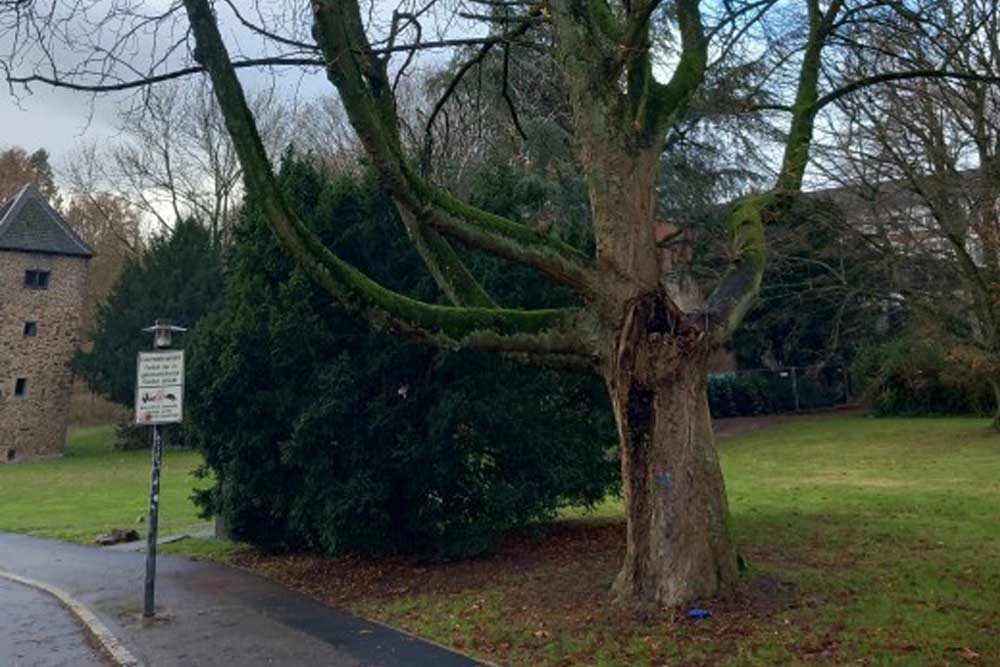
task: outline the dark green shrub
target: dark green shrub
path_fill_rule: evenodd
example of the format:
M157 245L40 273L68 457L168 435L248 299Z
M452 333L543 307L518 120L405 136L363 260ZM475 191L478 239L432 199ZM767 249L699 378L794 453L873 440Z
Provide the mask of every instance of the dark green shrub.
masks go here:
M243 213L229 267L225 310L199 326L191 342L188 401L192 435L203 450L217 484L197 499L206 511L221 513L234 537L271 549L309 548L332 554L348 552L388 553L416 552L451 558L483 552L508 528L553 515L560 505L599 502L617 479L617 460L608 451L615 439L603 386L589 377L526 368L488 354L439 352L375 330L342 312L279 249L251 200ZM344 180L328 184L302 164L286 161L280 176L304 220L339 253L384 283L424 298L435 293L417 257L398 229L392 207L375 183ZM478 264L504 304L538 298L538 280L521 268Z
M114 449L124 451L128 451L144 449L151 447L151 432L149 428L144 426L139 426L134 423L134 416L130 416L116 425L115 430L115 436Z
M775 411L772 398L769 394L768 384L763 377L756 375L725 375L712 377L709 382L708 389L709 406L713 417L745 416L770 413Z
M859 383L863 400L873 413L880 416L909 416L963 414L992 415L994 401L991 389L985 380L948 356L949 343L946 339L929 336L926 331L910 334L864 350L858 356L852 370L853 375Z
M790 370L774 371L766 370L742 372L737 374L719 375L709 378L708 395L710 410L714 418L784 413L794 411L797 407L801 410L808 410L829 407L836 404L842 397L843 387L820 374L810 373L798 368L795 380L798 393L798 407L795 397Z

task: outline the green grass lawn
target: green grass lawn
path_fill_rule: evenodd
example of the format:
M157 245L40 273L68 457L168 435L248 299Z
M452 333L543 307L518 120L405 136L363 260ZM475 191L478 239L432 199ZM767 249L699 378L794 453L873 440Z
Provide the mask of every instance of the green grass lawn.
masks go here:
M823 420L804 427L788 425L725 443L724 463L738 540L763 569L798 583L803 595L819 600L817 607L790 615L803 634L841 626L838 651L859 659L870 654L874 664L960 664L982 658L981 664L1000 664L1000 449L1000 436L982 419L872 419L856 418Z
M792 423L729 439L720 444L738 545L751 566L743 581L788 582L794 588L793 600L785 605L781 593L759 593L750 607L705 602L716 616L698 624L667 614L635 620L601 607L621 555L583 546L561 562L491 567L502 574L481 574L482 585L402 596L355 600L353 609L435 639L517 665L549 666L686 665L1000 665L1000 437L982 419L883 419L836 417ZM598 509L596 517L605 522L621 516L620 506L611 501Z
M233 553L231 545L189 539L170 547L174 553L234 560L342 607L509 665L540 667L619 667L625 665L1000 665L1000 438L983 419L871 419L853 415L800 420L720 442L738 547L751 566L743 579L744 597L736 602L705 601L714 617L698 624L668 611L639 616L609 606L607 592L621 558L621 504L611 499L592 513L568 512L546 541L515 540L494 557L439 566L409 559L368 560ZM112 452L110 428L74 430L65 459L0 467L0 529L84 542L112 527L130 526L147 508L149 452ZM195 452L169 451L165 455L162 514L164 535L204 527L189 499L193 487L208 483L190 477L200 458Z
M136 518L147 514L151 460L149 450L122 452L113 450L114 427L104 426L70 430L65 458L0 466L0 530L18 532L82 543L92 543L96 536L113 528L135 528L144 536L145 524L136 524ZM202 462L198 452L168 449L164 452L161 487L160 534L165 535L205 529L209 524L198 517L190 497L195 486L208 486L209 480L195 480L191 472Z

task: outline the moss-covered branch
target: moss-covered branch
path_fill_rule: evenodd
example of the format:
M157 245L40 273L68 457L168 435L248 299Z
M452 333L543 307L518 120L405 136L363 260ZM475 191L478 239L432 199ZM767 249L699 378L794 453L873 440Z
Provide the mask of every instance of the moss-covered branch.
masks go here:
M809 16L809 32L800 67L795 103L792 108L792 118L785 146L781 170L774 186L769 192L739 201L730 210L727 220L728 229L733 245L733 262L708 300L707 309L713 338L720 342L727 339L740 324L759 293L766 263L765 242L765 227L769 221L779 219L788 213L800 193L813 136L822 52L837 15L843 4L842 0L834 0L824 14L817 0L808 0Z
M387 289L332 253L289 209L277 184L252 115L207 0L184 0L196 44L194 57L208 72L228 130L243 168L247 186L258 197L267 220L285 250L319 283L345 307L376 325L441 347L452 348L468 347L534 355L587 356L585 312L577 309L558 309L522 311L488 307L458 307L434 305L415 300Z
M580 15L586 15L591 25L606 38L620 44L625 37L626 28L624 24L612 9L607 0L587 0L581 4Z
M818 0L808 0L809 20L809 31L798 78L796 98L792 108L792 118L786 142L781 169L776 186L777 192L785 197L795 197L799 193L808 161L818 107L820 70L822 66L822 53L839 12L843 5L843 0L833 0L825 14L821 9Z
M458 199L445 190L426 182L409 163L401 148L398 120L383 62L370 55L372 51L361 25L360 10L356 0L318 0L313 3L315 37L327 61L327 75L338 89L347 114L383 182L401 208L406 209L419 223L433 226L435 231L477 249L532 267L554 280L572 288L585 297L591 295L594 281L588 258L573 247L503 217L491 214Z
M727 230L732 242L732 263L709 298L707 304L707 314L711 336L718 342L726 341L739 326L758 295L762 281L766 263L765 240L765 215L775 201L771 193L746 198L733 205L727 216Z
M341 43L348 46L338 54L339 66L335 68L337 79L358 93L349 111L352 115L352 122L357 121L360 133L368 148L377 143L380 151L372 154L376 166L393 193L411 241L434 280L451 302L457 305L492 306L494 302L464 264L449 243L434 230L425 225L426 216L414 208L393 186L401 182L397 172L390 180L385 173L402 158L395 103L386 69L386 61L377 57L369 47L359 13L347 11L338 16L337 33ZM334 68L327 66L328 74Z
M436 208L436 214L428 215L428 223L440 232L469 246L485 250L497 256L531 266L559 282L569 286L585 297L592 296L596 278L589 258L573 246L543 234L532 228L475 207L456 197L446 190L426 182L407 164L405 173L411 187L418 196Z
M430 274L452 304L460 306L497 307L495 302L470 272L450 244L431 227L422 223L404 207L397 207L411 243L417 251Z

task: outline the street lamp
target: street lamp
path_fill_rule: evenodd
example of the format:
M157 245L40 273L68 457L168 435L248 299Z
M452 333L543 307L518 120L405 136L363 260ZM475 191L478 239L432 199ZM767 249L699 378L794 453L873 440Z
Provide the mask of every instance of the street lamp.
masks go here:
M171 347L173 334L187 332L186 328L175 325L171 321L162 319L157 319L153 325L145 328L142 331L146 333L150 333L154 334L154 349L163 349Z
M155 615L155 590L156 556L158 532L158 518L162 452L162 441L159 430L158 422L154 420L152 438L152 465L147 538L146 569L144 591L144 607L143 614L146 619ZM168 320L158 319L152 326L144 328L142 332L154 334L154 350L165 351L171 347L173 334L185 332L185 328L175 325ZM183 385L183 371L181 370L179 380ZM138 376L142 376L140 359ZM181 357L181 369L183 368L183 357ZM139 390L137 388L137 411ZM137 377L137 386L141 383Z

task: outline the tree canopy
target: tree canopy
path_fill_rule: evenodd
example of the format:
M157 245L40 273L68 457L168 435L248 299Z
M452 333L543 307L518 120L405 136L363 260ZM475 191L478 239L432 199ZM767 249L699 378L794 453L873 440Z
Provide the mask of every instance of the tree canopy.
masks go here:
M15 146L0 152L0 202L6 202L13 198L24 185L32 184L55 206L60 205L58 191L48 153L45 149L39 149L29 154L25 149Z

